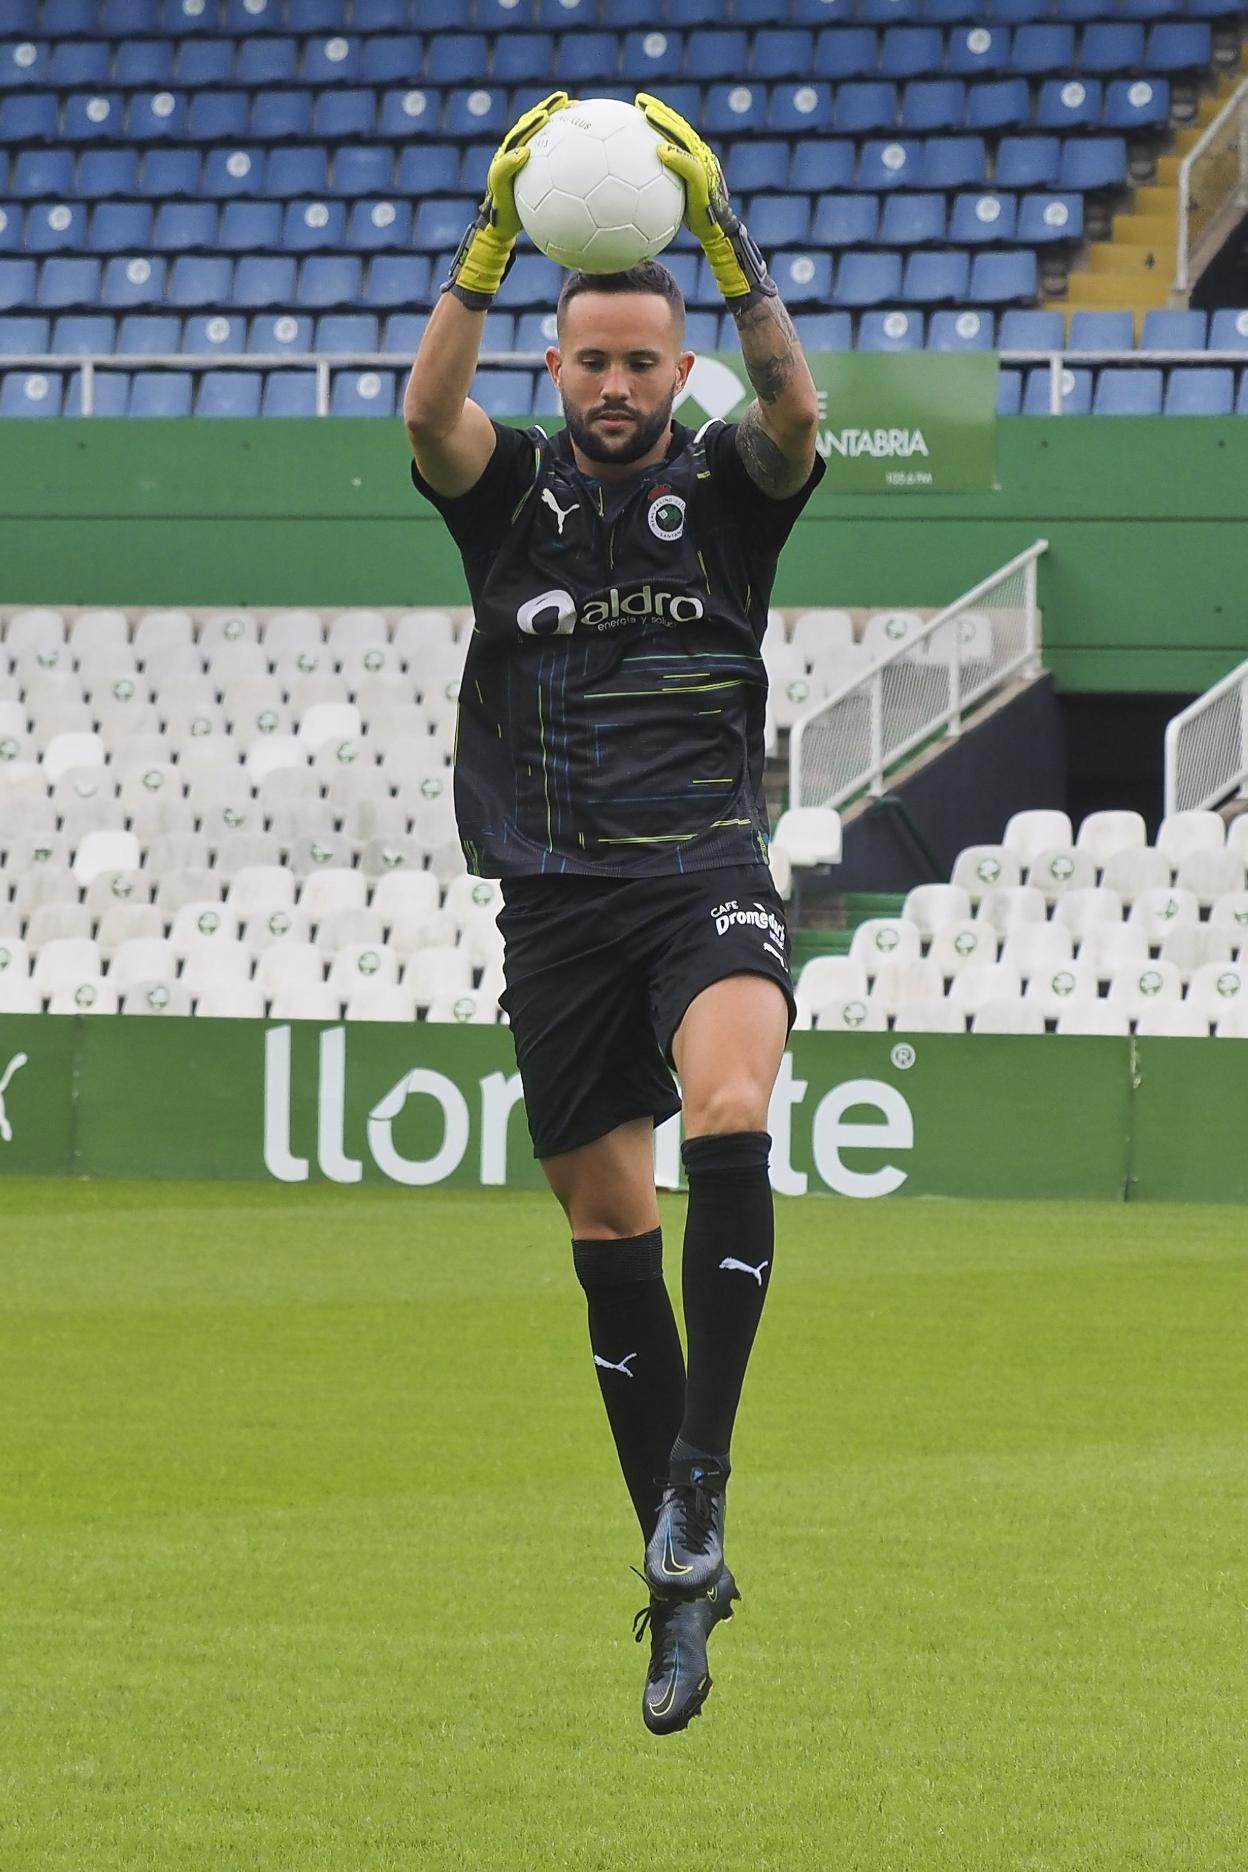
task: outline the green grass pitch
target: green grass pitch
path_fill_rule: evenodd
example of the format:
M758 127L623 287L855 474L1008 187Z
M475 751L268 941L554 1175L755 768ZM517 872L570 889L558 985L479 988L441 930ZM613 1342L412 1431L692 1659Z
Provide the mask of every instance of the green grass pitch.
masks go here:
M745 1603L713 1641L714 1694L688 1733L660 1742L639 1721L644 1652L630 1642L640 1553L598 1399L562 1217L545 1196L9 1181L0 1182L0 1866L7 1872L659 1872L1243 1872L1248 1665L1248 1375L1243 1212L1209 1208L780 1201L776 1275L739 1423L727 1534ZM676 1284L683 1201L664 1198L669 1274Z

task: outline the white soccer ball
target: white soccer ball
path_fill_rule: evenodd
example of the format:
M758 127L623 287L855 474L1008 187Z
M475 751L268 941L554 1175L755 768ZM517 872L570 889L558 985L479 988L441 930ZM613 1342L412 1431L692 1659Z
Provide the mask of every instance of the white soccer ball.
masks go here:
M677 234L685 211L685 191L681 180L662 165L656 150L663 139L632 103L592 98L558 111L529 144L529 157L515 179L515 201L522 224L536 246L563 267L598 273L622 271L663 250Z

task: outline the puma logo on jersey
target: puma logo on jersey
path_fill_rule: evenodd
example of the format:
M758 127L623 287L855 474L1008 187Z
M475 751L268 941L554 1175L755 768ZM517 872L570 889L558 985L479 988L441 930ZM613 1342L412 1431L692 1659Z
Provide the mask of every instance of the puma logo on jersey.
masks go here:
M613 1363L595 1354L594 1359L595 1365L605 1369L616 1371L631 1379L635 1378L636 1374L629 1369L630 1363L638 1356L635 1352L625 1356L621 1362Z
M558 521L558 533L561 538L564 522L569 515L579 507L580 503L573 503L568 509L561 509L552 490L548 487L543 490L542 497L542 503L548 506L556 516Z
M719 1263L720 1270L739 1271L745 1272L755 1278L761 1289L763 1272L769 1265L769 1260L764 1260L757 1268L732 1257L727 1257Z

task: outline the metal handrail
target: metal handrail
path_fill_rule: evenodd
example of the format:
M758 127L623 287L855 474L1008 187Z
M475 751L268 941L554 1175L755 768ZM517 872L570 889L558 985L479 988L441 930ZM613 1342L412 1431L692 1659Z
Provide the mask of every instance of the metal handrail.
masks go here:
M1248 660L1245 660L1168 722L1164 738L1164 778L1163 782L1164 812L1167 816L1181 809L1178 794L1178 742L1183 728L1198 719L1226 695L1238 690L1248 698ZM1190 807L1203 808L1212 806L1229 796L1238 786L1241 790L1248 778L1248 732L1240 740L1246 759L1234 774L1214 789L1187 803Z
M1181 163L1178 181L1178 209L1176 275L1173 286L1175 294L1187 294L1191 289L1189 240L1191 177L1195 162L1201 157L1234 112L1248 105L1248 77L1236 89ZM1248 202L1248 135L1241 138L1239 154L1238 196L1241 203Z
M800 755L805 730L820 717L870 685L875 703L872 711L873 761L866 779L866 791L878 794L882 789L885 767L882 751L878 680L885 668L913 658L918 647L927 642L942 625L971 608L984 595L1020 569L1026 569L1026 596L1027 640L1022 651L1002 665L994 679L995 688L1017 673L1038 673L1040 644L1039 612L1036 600L1036 563L1050 543L1042 538L943 608L894 648L890 649L796 720L789 733L789 796L791 805L815 804L839 807L862 787L862 778L846 786L830 799L808 802L801 797ZM930 739L934 731L943 727L951 734L959 734L965 705L961 697L961 657L955 640L951 669L953 678L950 707L931 716L924 724L890 751L889 766Z

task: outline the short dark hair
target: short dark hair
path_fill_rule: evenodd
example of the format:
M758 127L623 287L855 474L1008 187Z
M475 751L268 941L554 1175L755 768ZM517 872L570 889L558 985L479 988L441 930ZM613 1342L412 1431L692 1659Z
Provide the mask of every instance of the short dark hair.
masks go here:
M675 278L662 263L654 259L645 259L627 270L611 273L571 272L564 281L560 292L556 315L560 338L563 332L565 308L573 298L585 292L622 293L651 293L665 298L671 307L678 332L683 340L686 310L682 292Z

